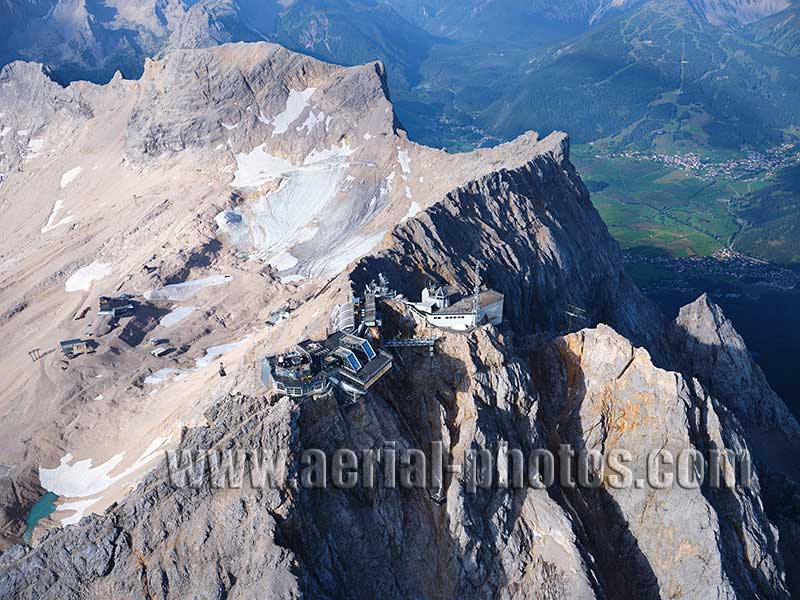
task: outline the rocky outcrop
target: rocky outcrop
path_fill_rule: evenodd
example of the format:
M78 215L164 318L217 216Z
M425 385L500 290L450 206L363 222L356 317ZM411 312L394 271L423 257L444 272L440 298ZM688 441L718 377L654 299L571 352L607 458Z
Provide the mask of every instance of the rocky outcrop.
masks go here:
M72 90L62 88L49 77L46 69L43 65L35 63L14 62L3 67L0 71L0 100L2 124L0 128L0 171L1 177L18 168L26 160L37 156L41 150L41 133L47 128L58 129L65 118L77 123L91 117L91 108Z
M177 152L187 149L208 149L229 142L237 148L249 145L248 151L273 130L269 118L280 113L286 106L289 90L302 90L325 86L324 95L339 102L342 115L355 110L366 110L377 99L385 99L380 65L371 65L345 70L284 49L274 44L237 44L209 50L175 51L159 62L146 61L144 74L138 83L139 98L127 124L127 151L133 159L153 158L167 152ZM303 158L316 147L323 148L338 142L344 133L344 123L337 120L334 133L323 127L312 127L300 137L290 130L283 154Z
M530 376L525 363L505 356L500 338L490 331L447 343L447 349L429 366L426 358L415 359L382 390L365 403L342 409L333 399L296 405L286 399L273 403L242 397L231 397L208 413L209 426L186 433L181 448L199 450L236 446L271 453L285 450L290 476L274 490L173 489L168 481L165 466L155 471L136 493L104 516L90 518L77 527L50 534L32 551L17 547L4 555L0 564L3 597L69 597L69 590L80 590L80 598L156 596L166 598L208 594L211 589L238 598L265 591L276 597L348 598L475 597L502 590L506 597L591 598L595 595L567 515L544 490L492 491L470 496L456 477L448 482L445 505L435 504L424 489L387 489L381 480L373 490L307 490L296 487L300 448L361 449L424 447L432 439L442 440L454 456L474 444L492 444L503 438L516 448L536 446L536 404L529 394ZM42 576L42 566L58 571L59 577ZM246 552L231 553L231 548L247 548Z
M284 490L250 490L174 489L168 484L166 464L143 484L141 495L132 496L108 515L90 517L78 527L52 533L37 547L38 560L18 546L0 556L0 594L5 598L136 598L149 597L172 598L219 596L234 588L241 597L252 597L267 590L282 598L299 597L296 577L292 574L293 556L275 542L276 524L286 498ZM231 398L208 414L213 426L188 431L182 445L184 449L228 448L234 441L259 446L284 444L292 449L292 424L289 403L284 401L272 406L262 401Z
M763 485L763 495L766 512L780 533L779 545L788 573L787 585L793 595L800 593L800 581L794 575L800 562L800 548L797 543L797 532L800 528L800 514L797 509L800 492L800 469L795 458L800 451L800 425L784 403L770 387L762 371L752 358L743 340L719 307L704 294L694 302L682 308L677 318L670 326L668 337L678 368L699 381L740 424L754 456Z
M639 292L624 273L620 250L592 205L587 190L569 159L569 140L565 134L552 134L542 143L536 155L514 167L497 170L455 189L431 208L393 229L390 248L361 261L352 275L358 289L382 271L410 297L416 297L428 281L471 289L475 263L481 263L484 284L505 294L505 316L517 334L572 331L602 322L611 325L641 345L654 343L662 325L658 311Z
M604 325L556 340L557 357L543 358L539 366L543 384L539 395L547 406L546 428L552 432L551 445L570 444L576 450L598 451L606 456L616 448L629 451L633 484L619 488L610 483L611 472L605 471L602 485L593 490L588 488L564 489L564 494L577 514L612 597L684 597L688 598L787 597L776 532L766 516L757 477L747 486L739 484L734 488L709 486L712 468L708 462L702 485L691 487L680 484L680 454L695 450L708 459L710 450L731 450L739 457L748 455L747 443L734 417L705 392L697 382L654 367L647 352L636 347ZM651 457L665 450L675 459L672 472L676 479L663 489L653 489Z
M770 469L788 473L800 480L800 472L793 457L800 451L800 426L785 404L770 387L762 371L752 358L742 338L720 308L704 294L694 302L682 308L677 319L670 325L668 338L675 355L678 368L700 381L706 389L736 417L748 433L748 439L760 461Z
M746 487L618 487L602 477L597 487L577 489L559 480L545 489L478 485L463 455L478 448L525 455L569 443L577 450L629 450L634 479L646 478L647 456L653 450L750 453L749 420L777 422L782 414L731 325L708 303L687 308L669 334L670 349L660 342L661 318L625 276L619 254L571 163L567 136L529 134L495 148L455 156L413 144L396 128L380 63L349 69L327 65L266 43L177 52L148 66L140 81L50 88L35 67L29 88L50 90L59 107L46 130L53 155L24 162L33 173L8 177L9 190L24 191L42 177L49 191L65 195L76 156L108 147L81 170L81 188L72 204L71 236L41 241L38 224L14 248L5 281L29 304L3 321L7 340L27 340L31 331L78 328L65 304L64 276L89 254L115 268L115 284L99 280L76 305L105 289L130 292L185 279L193 269L231 267L233 292L217 285L188 343L205 359L214 322L235 345L253 343L223 379L197 359L186 379L143 391L141 361L158 364L138 343L112 345L71 369L20 361L21 390L4 391L24 413L28 381L39 382L37 398L56 398L47 410L27 411L24 434L54 437L67 449L88 431L115 437L104 421L143 418L149 435L159 409L166 420L205 415L205 424L183 430L178 447L193 453L240 448L279 459L287 473L272 486L175 486L163 462L138 487L105 512L48 533L32 547L15 546L0 556L0 596L28 598L254 597L365 598L626 598L787 597L783 553L796 552L774 529L764 505L781 501L763 491L761 472ZM382 272L409 297L430 280L470 288L475 262L481 263L484 283L506 294L506 324L459 334L430 330L397 302L383 317L408 334L438 337L436 355L399 350L391 373L361 402L344 406L331 397L303 402L261 397L254 366L261 356L322 328L330 303ZM358 453L417 448L428 454L433 443L441 443L459 469L447 473L441 490L389 487L382 472L373 487L313 489L299 485L302 450L350 448ZM258 311L270 301L294 308L282 327L256 327ZM253 220L253 257L230 257L238 249L233 224ZM28 483L40 463L35 444L6 442L25 462ZM84 136L62 147L60 123ZM330 198L308 214L322 187L329 187ZM794 516L782 513L779 526L792 536ZM294 280L258 275L267 264ZM36 328L20 325L20 315L39 314ZM122 198L104 198L111 183L127 192ZM686 360L673 372L662 367L680 353ZM14 106L8 122L18 123L25 108ZM27 90L20 73L10 73L11 83ZM268 244L295 228L278 250ZM316 259L330 261L325 272L311 269ZM195 405L179 395L205 392ZM99 210L108 200L115 206L109 217ZM104 405L102 393L125 393ZM733 396L745 388L749 401ZM46 291L51 304L37 304Z
M301 449L334 449L427 448L430 441L441 440L455 464L468 448L507 448L525 453L563 443L594 449L628 448L633 455L633 477L643 477L646 450L721 447L746 447L734 420L695 384L653 366L648 355L605 326L560 338L525 362L508 351L504 337L490 328L443 340L431 364L426 356L407 355L390 379L361 403L344 408L331 399L299 404L233 396L208 411L208 426L186 431L180 448L198 451L238 447L286 457L287 475L273 488L253 490L245 476L243 489L175 489L168 480L166 465L156 469L136 491L105 515L87 518L77 526L48 534L33 550L15 546L0 558L0 594L21 598L182 597L212 593L242 598L266 591L274 596L322 598L495 597L508 598L786 597L775 532L763 513L757 479L749 491L736 488L715 494L704 489L615 489L605 482L595 490L577 490L555 483L550 489L469 488L470 476L446 476L443 503L434 503L426 489L387 489L382 471L373 489L307 489L297 484Z

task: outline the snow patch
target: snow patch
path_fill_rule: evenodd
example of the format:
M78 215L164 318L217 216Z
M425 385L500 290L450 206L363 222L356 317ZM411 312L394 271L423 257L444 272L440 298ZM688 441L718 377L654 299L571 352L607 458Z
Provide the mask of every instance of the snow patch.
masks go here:
M206 350L204 356L195 360L196 369L200 369L208 366L217 359L245 344L249 338L249 336L241 340L227 344L211 347Z
M42 234L46 233L60 226L68 224L74 220L74 216L68 215L56 222L56 218L58 214L63 207L63 200L56 200L51 213L46 224L40 230Z
M313 164L346 158L354 152L354 151L346 142L341 145L339 146L330 146L329 148L321 150L314 150L308 155L304 161L304 166L315 165Z
M116 482L134 473L159 456L157 450L162 447L168 438L157 437L150 444L143 454L129 467L114 475L110 474L121 464L126 452L120 452L107 461L93 468L93 458L77 461L70 465L74 457L68 452L60 461L59 466L53 469L39 468L39 479L44 488L60 496L71 498L84 498L101 494Z
M304 123L295 129L299 132L306 130L307 136L316 126L325 122L326 118L325 113L321 112L315 115L314 110L310 110L308 115Z
M94 282L99 281L110 275L113 271L111 263L102 263L95 261L89 265L78 270L66 281L65 288L66 292L88 291Z
M227 234L234 246L245 252L255 252L257 257L268 261L281 271L295 267L299 261L290 251L293 246L312 240L318 231L315 221L325 208L341 191L348 166L345 160L354 151L347 143L325 149L312 151L305 159L302 166L294 167L288 162L268 154L260 146L247 154L236 155L238 167L234 183L258 184L280 175L284 177L277 190L235 209L221 212L214 218L221 232Z
M165 368L153 373L144 379L143 383L147 385L155 385L163 383L171 379L175 381L179 381L189 375L191 372L186 370L167 368Z
M256 187L281 176L294 168L291 162L285 159L266 153L263 144L249 152L235 155L237 167L233 180L230 185L234 187Z
M393 187L393 183L396 176L396 172L392 172L389 176L387 176L383 184L380 188L380 195L385 196L390 193Z
M60 185L62 189L66 188L70 183L76 179L78 175L82 172L82 167L78 166L64 173L61 178Z
M164 300L181 301L190 299L204 288L217 286L225 284L232 280L232 275L214 275L201 279L175 284L167 285L161 288L145 292L144 296L146 300Z
M334 273L343 271L351 262L364 255L370 252L381 242L385 235L385 231L380 231L369 235L364 235L353 238L334 250L326 261L322 269L312 273L316 276L325 273Z
M289 127L302 113L308 105L308 103L316 88L307 88L301 91L290 90L285 109L274 118L274 128L272 133L272 137L285 133Z
M73 511L73 514L60 520L61 525L64 526L76 524L82 519L88 509L98 501L96 497L95 499L83 500L58 504L56 507L56 511L60 512L65 511Z
M226 123L224 122L220 122L221 126L227 130L231 130L235 129L239 127L239 123L231 124Z
M297 283L306 280L305 276L297 274L293 274L295 275L291 275L280 277L280 281L285 284L292 283Z
M421 211L420 205L415 201L411 203L411 204L403 220L404 221L408 219L413 217Z
M169 328L177 325L193 313L198 308L195 306L187 306L185 307L176 307L169 313L160 319L159 325L166 328Z
M24 157L29 160L38 157L41 153L43 149L44 145L44 140L40 138L36 138L29 141L27 146L28 154Z
M0 133L0 137L5 137L10 133L11 129L10 127L4 127Z
M411 172L410 166L411 162L411 158L406 150L398 150L398 160L402 169L403 173L407 174Z
M288 251L286 251L267 259L267 262L279 271L285 271L292 268L298 264L298 259Z

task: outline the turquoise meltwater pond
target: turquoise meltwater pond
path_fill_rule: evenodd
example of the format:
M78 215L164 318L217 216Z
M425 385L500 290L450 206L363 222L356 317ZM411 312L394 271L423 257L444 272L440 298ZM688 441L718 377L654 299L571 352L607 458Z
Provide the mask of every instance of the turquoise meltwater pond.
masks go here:
M55 511L56 507L55 503L58 498L58 496L52 492L48 492L43 496L32 506L30 511L26 520L26 529L23 538L26 542L30 542L35 528L38 523L41 519L45 518Z

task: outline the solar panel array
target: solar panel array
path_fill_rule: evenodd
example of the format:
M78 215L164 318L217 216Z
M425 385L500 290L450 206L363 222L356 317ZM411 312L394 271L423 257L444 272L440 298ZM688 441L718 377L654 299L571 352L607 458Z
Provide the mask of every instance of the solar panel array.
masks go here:
M361 348L364 352L368 359L371 360L375 358L376 354L369 341L365 340L361 343Z

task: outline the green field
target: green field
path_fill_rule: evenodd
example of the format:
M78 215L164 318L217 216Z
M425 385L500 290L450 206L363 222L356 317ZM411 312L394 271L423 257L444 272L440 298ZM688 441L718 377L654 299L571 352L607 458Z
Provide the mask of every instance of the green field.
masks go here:
M783 171L777 179L764 185L758 190L744 196L738 204L737 208L738 214L750 224L735 239L734 248L751 255L773 262L783 264L800 264L800 165Z
M624 249L645 253L668 253L674 256L709 255L728 245L732 237L740 228L731 209L731 200L739 195L730 182L706 181L649 161L597 158L589 146L577 146L572 158L592 194L592 200L614 236Z

